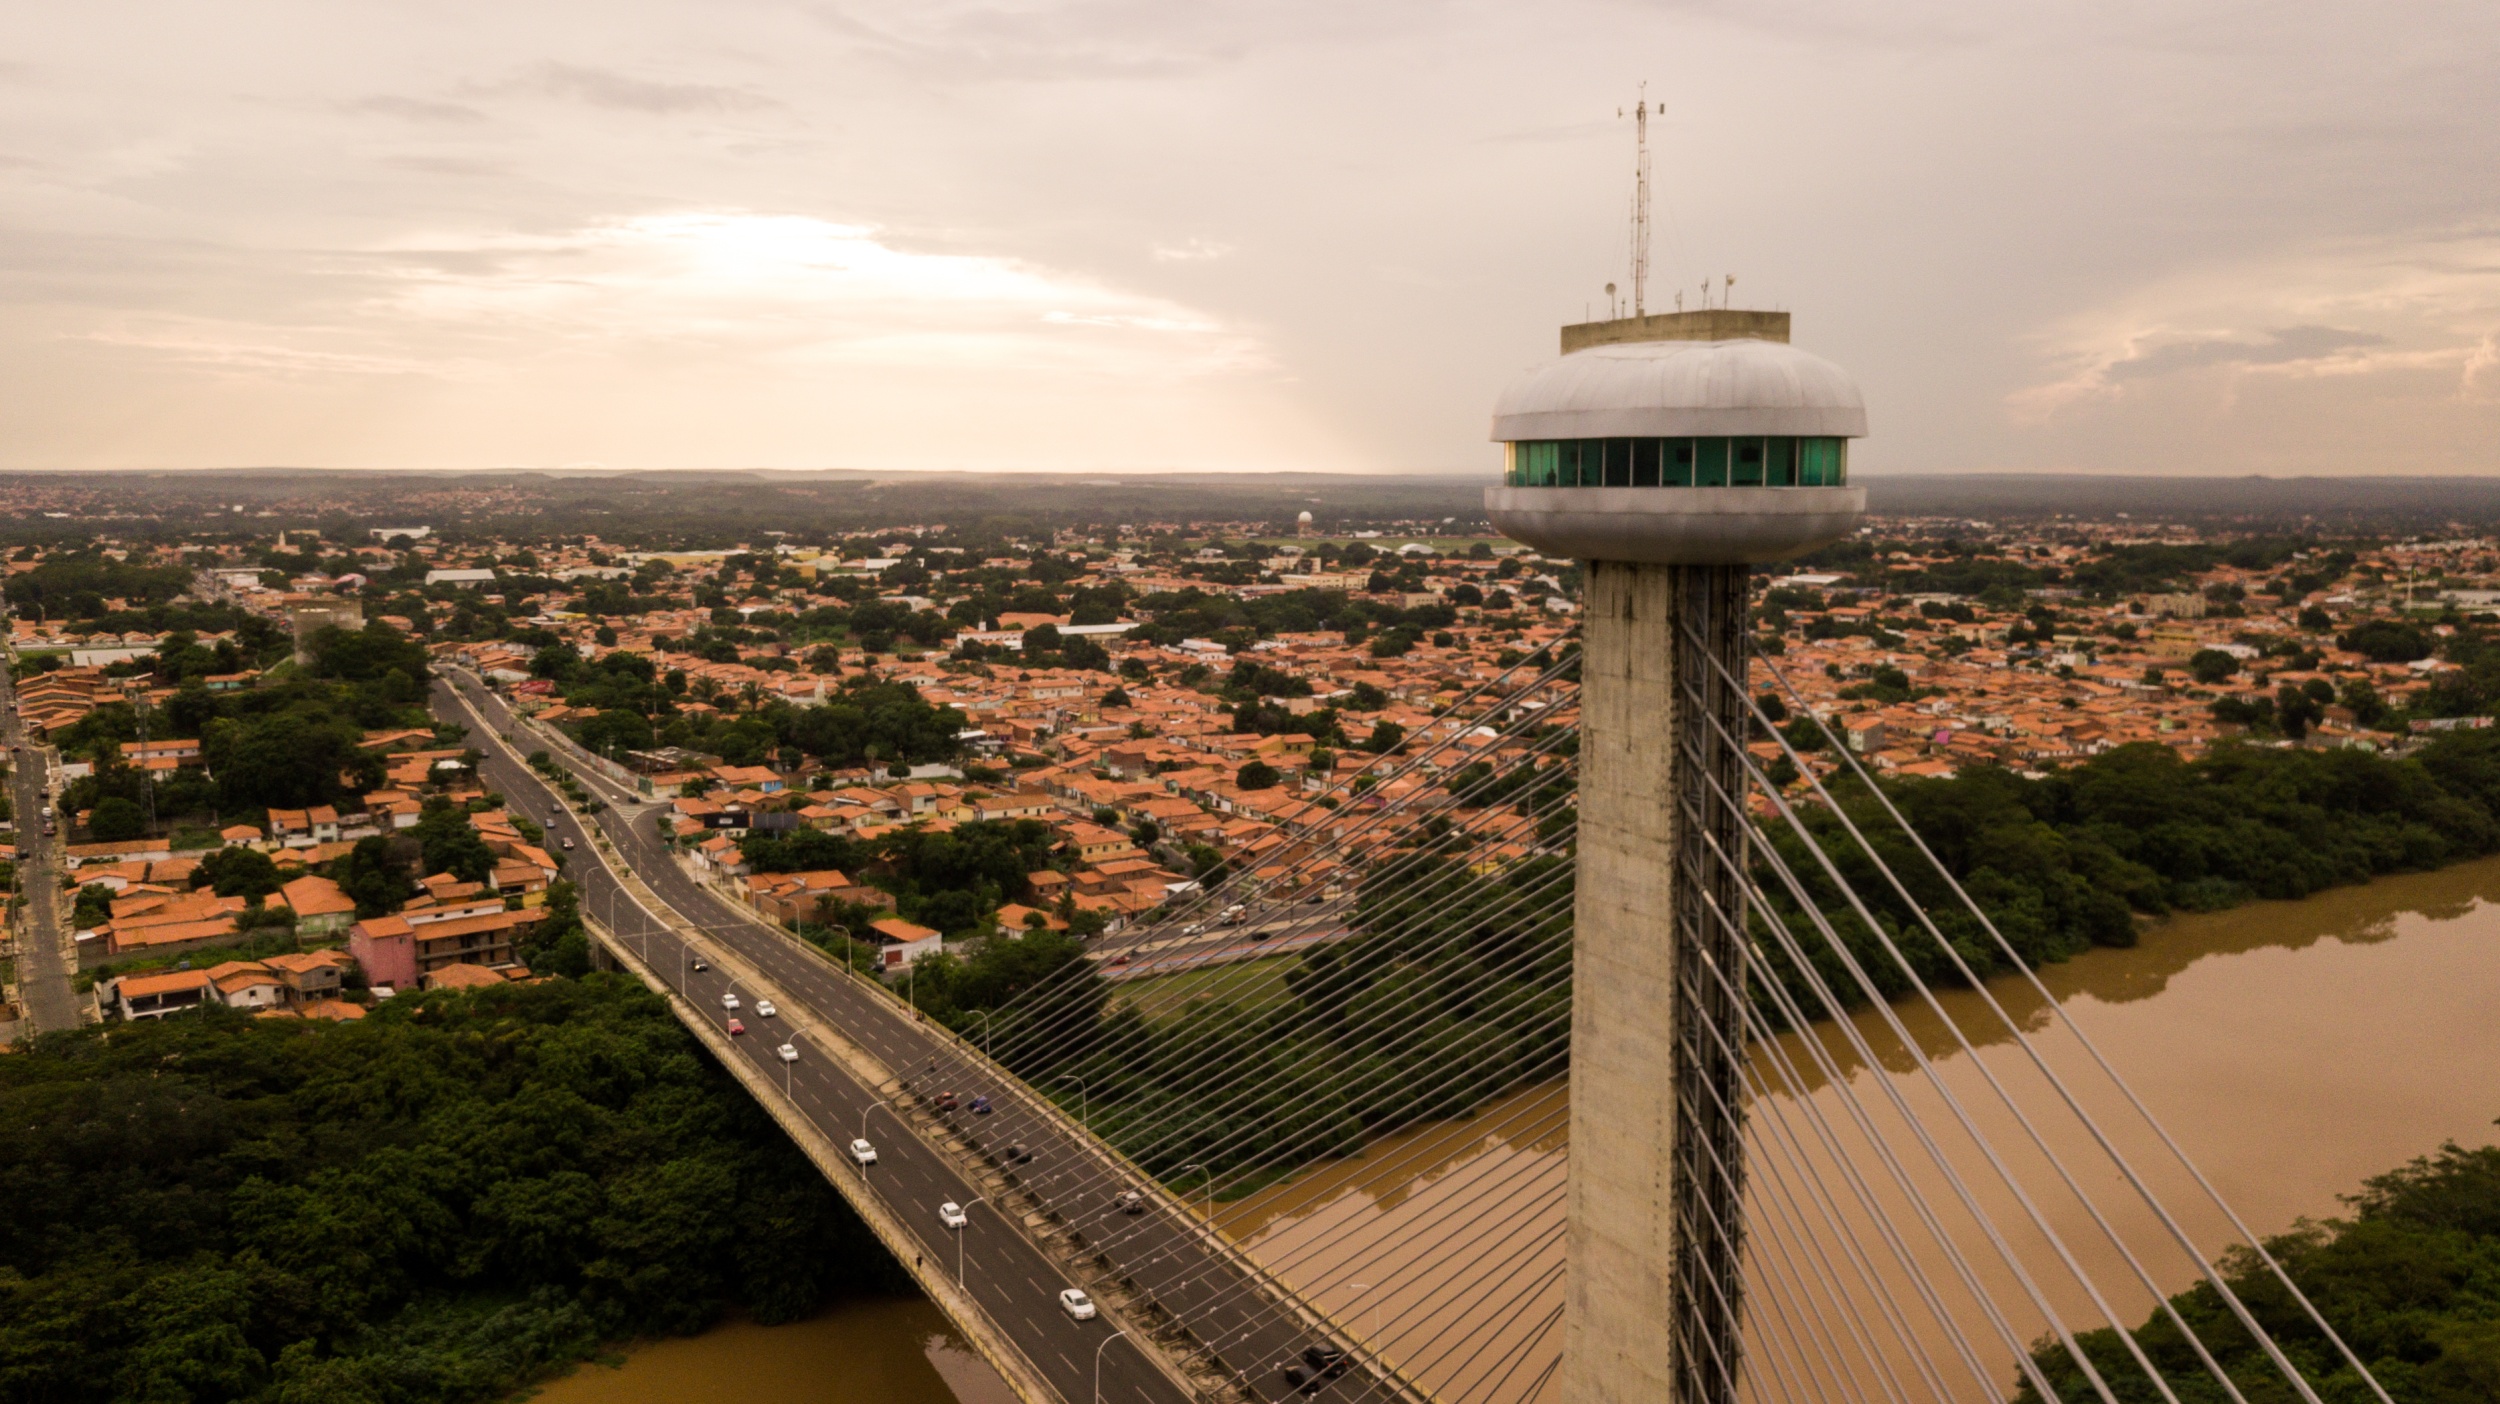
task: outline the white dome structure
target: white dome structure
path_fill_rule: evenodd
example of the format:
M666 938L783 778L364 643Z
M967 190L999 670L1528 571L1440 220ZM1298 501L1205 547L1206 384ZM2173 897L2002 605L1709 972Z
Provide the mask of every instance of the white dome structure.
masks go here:
M1505 485L1487 490L1486 506L1496 528L1548 555L1649 564L1750 565L1791 558L1850 534L1864 511L1865 493L1847 485L1847 440L1867 434L1864 400L1850 375L1830 362L1787 344L1787 314L1712 310L1566 328L1564 356L1519 376L1502 393L1493 412L1492 437L1506 445Z
M1782 343L1756 340L1605 344L1578 351L1526 373L1506 387L1495 406L1492 438L1501 441L1750 435L1847 438L1866 435L1864 399L1848 374L1829 361Z

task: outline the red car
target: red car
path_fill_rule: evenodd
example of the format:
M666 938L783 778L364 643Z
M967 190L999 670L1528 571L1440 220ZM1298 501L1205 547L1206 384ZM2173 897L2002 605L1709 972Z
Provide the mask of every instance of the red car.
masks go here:
M728 1021L727 1030L732 1036L743 1034L746 1030L745 1026L739 1018L733 1016Z

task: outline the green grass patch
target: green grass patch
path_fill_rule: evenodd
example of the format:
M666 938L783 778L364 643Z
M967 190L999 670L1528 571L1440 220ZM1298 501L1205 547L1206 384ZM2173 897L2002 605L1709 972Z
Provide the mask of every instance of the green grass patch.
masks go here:
M1176 1022L1209 1005L1220 1003L1255 1013L1291 999L1284 977L1299 963L1299 955L1277 955L1229 965L1207 967L1120 983L1114 987L1114 1000L1137 1006L1158 1024Z

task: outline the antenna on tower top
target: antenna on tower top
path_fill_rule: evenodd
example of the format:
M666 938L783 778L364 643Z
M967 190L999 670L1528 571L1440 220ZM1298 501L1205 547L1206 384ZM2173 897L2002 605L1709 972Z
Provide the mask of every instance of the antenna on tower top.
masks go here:
M1630 221L1630 261L1633 309L1636 318L1645 315L1645 288L1650 249L1650 158L1647 146L1646 131L1649 110L1643 81L1639 89L1639 99L1634 108L1636 135L1636 182Z

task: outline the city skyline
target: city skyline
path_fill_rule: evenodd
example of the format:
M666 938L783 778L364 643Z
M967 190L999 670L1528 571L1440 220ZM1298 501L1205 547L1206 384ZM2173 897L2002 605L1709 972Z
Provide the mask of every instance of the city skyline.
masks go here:
M2491 167L2500 19L2451 5L2399 26L2323 8L2143 7L2015 17L1800 4L1741 18L1707 7L1366 8L651 5L506 11L253 5L202 16L165 7L32 16L0 71L1 469L233 466L1495 471L1483 415L1494 386L1553 351L1554 325L1605 313L1604 283L1624 283L1632 133L1615 115L1648 82L1658 193L1651 308L1732 271L1735 304L1794 310L1798 344L1853 367L1877 409L1858 466L1882 472L2473 473L2500 467L2500 208L2465 172Z

